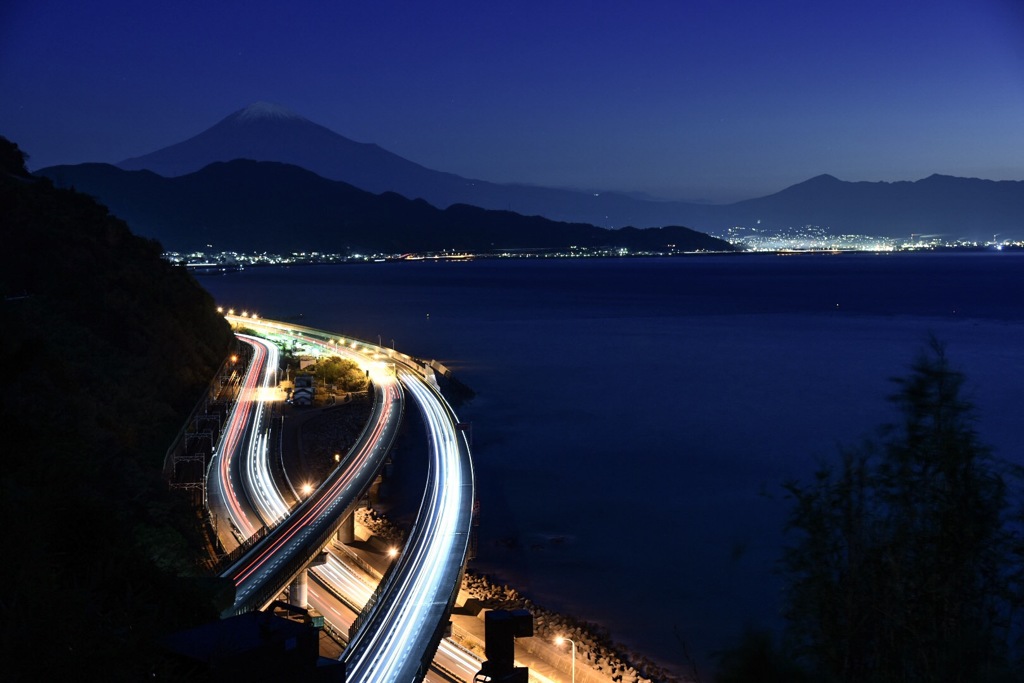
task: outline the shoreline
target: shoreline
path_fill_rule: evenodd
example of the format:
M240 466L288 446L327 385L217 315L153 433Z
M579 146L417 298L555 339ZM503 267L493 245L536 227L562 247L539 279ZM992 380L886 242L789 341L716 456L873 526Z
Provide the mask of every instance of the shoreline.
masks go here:
M737 248L730 250L682 250L654 251L640 250L625 253L600 251L596 252L578 252L556 249L525 250L516 252L479 252L460 254L426 252L422 254L385 255L378 257L356 257L338 254L321 254L315 258L234 252L219 252L203 257L215 260L210 263L197 264L185 261L180 251L166 251L162 257L169 262L185 266L196 276L219 276L242 272L247 268L311 266L362 265L385 263L456 262L497 259L560 260L598 259L611 260L684 257L765 255L788 256L798 255L889 254L1012 253L1024 251L1024 243L1011 242L999 246L970 244L966 245L950 244L903 247L889 249L823 246L819 247Z
M483 620L484 611L495 609L511 610L527 609L534 619L534 638L550 645L559 635L576 641L578 664L590 668L594 673L622 683L687 683L698 678L687 678L657 663L650 657L615 641L609 628L548 609L535 602L514 587L499 582L490 575L466 568L453 616L467 616ZM296 431L294 440L288 439L297 447L289 462L308 476L336 466L332 454L337 451L339 443L351 443L362 428L350 409L369 413L369 404L360 400L326 409L314 407L300 417L293 410L290 428ZM404 539L405 529L387 516L390 503L379 501L375 505L357 510L357 523L365 527L369 533L391 544Z
M699 679L684 677L654 662L650 657L630 649L614 640L609 629L600 625L547 609L522 594L514 587L494 581L490 575L466 569L456 605L452 612L454 622L457 617L468 617L483 620L484 611L527 609L533 618L534 634L532 638L551 645L559 636L575 640L577 653L577 666L585 666L597 674L622 683L689 683ZM358 511L357 521L373 535L391 543L404 538L404 532L383 513L371 507ZM518 639L519 647L524 647L523 641L532 639ZM536 648L526 645L531 651ZM477 653L483 657L482 649Z

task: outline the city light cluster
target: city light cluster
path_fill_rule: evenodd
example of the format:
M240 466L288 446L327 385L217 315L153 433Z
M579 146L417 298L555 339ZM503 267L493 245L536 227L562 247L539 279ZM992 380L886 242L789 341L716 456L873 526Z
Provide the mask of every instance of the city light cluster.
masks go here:
M298 252L283 254L235 252L166 252L163 257L169 262L182 265L197 273L222 273L242 270L247 267L294 265L373 263L404 261L466 261L491 258L510 259L553 259L659 257L721 252L682 250L671 243L659 248L639 250L616 246L593 247L573 246L562 249L510 249L485 252L450 251L392 254L381 253L367 254L352 253ZM854 234L833 234L825 227L809 225L780 231L736 226L716 236L728 242L739 250L748 252L839 251L889 252L952 249L982 249L1005 250L1024 249L1024 241L1011 239L982 241L945 238L939 235L915 234L900 238Z
M980 241L948 238L942 235L915 233L903 238L898 238L857 234L836 234L827 226L805 225L783 229L739 226L731 227L723 233L713 235L747 251L766 252L799 251L865 251L876 252L957 249L1015 249L1024 248L1024 240L998 240L996 234L991 241Z

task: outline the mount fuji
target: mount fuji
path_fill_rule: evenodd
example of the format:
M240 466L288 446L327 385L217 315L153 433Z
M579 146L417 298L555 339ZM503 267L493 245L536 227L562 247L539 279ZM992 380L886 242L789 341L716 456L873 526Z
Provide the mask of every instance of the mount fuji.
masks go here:
M702 205L677 202L643 201L621 194L603 192L599 194L534 186L498 184L430 169L399 156L374 144L354 141L281 106L266 102L257 102L231 114L207 130L189 139L145 155L125 160L115 165L126 170L149 170L164 176L173 177L195 172L212 163L242 159L280 162L302 167L328 179L342 181L372 193L395 192L411 199L420 198L439 208L462 204L545 217L555 221L582 222L604 227L680 225L680 209L688 209L687 213L700 212Z
M466 181L453 175L432 171L372 144L353 141L276 104L257 102L235 112L196 136L146 155L125 160L115 165L125 170L148 170L167 177L176 177L197 171L212 163L243 159L280 162L302 167L328 179L343 181L375 194L392 190L411 198L432 194L432 187L446 182L454 186Z
M497 184L430 169L372 144L353 141L276 104L259 102L237 111L195 137L146 155L126 160L117 165L124 170L149 170L170 178L196 172L212 163L244 159L281 162L302 167L325 178L344 182L375 194L394 192L410 199L420 198L440 209L459 204L545 217L554 221L581 222L607 228L683 225L712 234L723 234L733 226L757 226L759 231L769 233L806 225L820 225L834 234L857 234L898 237L930 232L952 238L985 240L997 233L1018 238L1024 234L1024 181L996 181L935 175L916 181L882 182L846 182L824 174L767 196L726 205L644 200L612 192L592 193L531 186Z

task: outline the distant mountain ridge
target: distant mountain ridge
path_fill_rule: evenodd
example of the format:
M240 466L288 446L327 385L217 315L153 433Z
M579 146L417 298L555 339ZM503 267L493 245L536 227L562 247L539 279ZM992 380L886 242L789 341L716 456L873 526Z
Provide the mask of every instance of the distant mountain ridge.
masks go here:
M124 170L150 170L160 175L174 177L198 171L213 163L244 159L281 162L302 167L328 179L343 181L373 193L396 191L410 198L421 196L414 192L403 192L395 186L410 187L428 186L437 173L393 154L374 144L355 142L280 106L264 102L258 102L232 114L205 131L184 141L143 156L122 161L116 165Z
M718 223L751 226L760 221L760 228L768 230L804 225L830 226L834 233L853 233L908 238L912 233L940 235L950 240L959 239L989 240L997 233L1007 237L1024 238L1024 181L995 181L934 174L918 181L876 182L846 182L829 175L821 175L772 195L717 208Z
M178 176L198 171L211 163L241 158L294 164L329 179L343 181L373 193L394 192L413 199L421 198L441 209L457 203L606 227L682 225L719 235L734 226L756 227L767 232L808 225L826 226L831 232L903 237L913 233L940 234L949 238L988 239L997 233L1024 238L1024 181L995 181L934 175L914 182L846 182L825 174L764 197L723 205L648 200L613 192L592 193L519 185L503 185L432 170L394 154L374 144L355 142L278 105L258 102L234 113L197 136L146 155L122 161L118 166L130 170L148 169L165 176Z
M260 161L275 161L300 166L325 178L342 181L373 193L395 192L411 199L421 198L441 209L459 203L529 215L541 215L556 221L583 222L605 227L676 225L659 202L644 201L613 193L595 194L531 186L497 184L430 169L394 154L374 144L356 142L275 104L258 102L235 112L196 136L146 155L121 161L117 166L127 170L150 170L164 176L173 177L197 171L215 162L242 158Z
M96 197L130 225L137 234L157 239L168 249L183 251L212 248L221 251L322 252L345 253L350 251L396 253L459 249L478 251L525 249L565 249L569 247L623 247L635 250L693 250L731 251L729 243L683 227L610 230L587 224L562 222L457 204L441 210L422 200L410 200L396 193L372 194L343 182L330 180L295 165L239 159L214 163L194 173L168 179L150 171L126 171L105 163L50 167L37 172L62 187L71 187Z

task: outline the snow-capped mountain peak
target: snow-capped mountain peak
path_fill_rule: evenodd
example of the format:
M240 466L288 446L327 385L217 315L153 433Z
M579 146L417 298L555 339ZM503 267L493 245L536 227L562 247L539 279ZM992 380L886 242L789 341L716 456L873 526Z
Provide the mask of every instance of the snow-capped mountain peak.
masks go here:
M305 120L302 116L280 105L264 101L260 101L251 104L235 113L234 117L236 121L247 122L260 121L269 119L284 120Z

